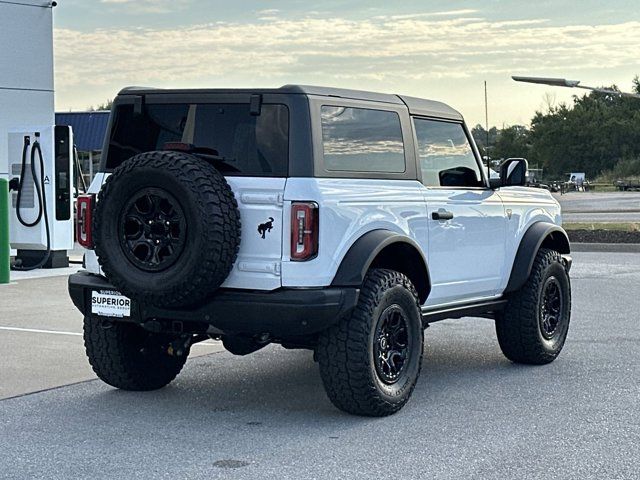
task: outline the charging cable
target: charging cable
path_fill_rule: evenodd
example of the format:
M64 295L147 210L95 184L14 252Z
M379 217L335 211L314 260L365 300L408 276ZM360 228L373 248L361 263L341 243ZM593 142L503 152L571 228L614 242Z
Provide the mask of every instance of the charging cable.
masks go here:
M43 156L39 140L40 133L36 132L35 137L30 154L32 180L34 184L38 203L38 214L35 220L31 222L25 221L21 213L21 203L25 179L27 157L31 140L29 136L24 136L20 181L17 187L16 215L19 222L24 226L28 228L32 228L38 225L44 217L44 221L46 234L46 250L42 259L34 265L24 267L19 259L12 267L13 270L22 271L28 271L38 269L44 266L49 259L51 252L51 245L50 230L45 191L45 170ZM40 166L40 173L39 178L36 172L35 161L36 152L37 152Z

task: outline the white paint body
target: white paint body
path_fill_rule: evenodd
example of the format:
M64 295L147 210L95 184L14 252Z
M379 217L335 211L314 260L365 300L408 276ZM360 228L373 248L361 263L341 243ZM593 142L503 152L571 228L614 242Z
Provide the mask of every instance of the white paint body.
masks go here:
M32 0L12 0L12 3L0 3L0 178L10 179L15 176L15 166L21 163L23 136L29 134L33 143L36 131L41 133L40 141L45 165L45 173L51 181L45 188L47 199L53 250L68 250L73 248L73 220L55 221L55 190L53 128L55 122L54 103L53 48L52 11L48 2ZM18 223L14 209L10 207L10 238L12 249L45 249L46 241L44 222L33 228L26 228ZM36 208L24 208L22 214L27 221L35 217Z
M411 237L420 247L430 270L432 290L424 305L426 309L499 297L506 287L520 240L530 225L537 221L561 224L559 203L545 190L521 187L509 187L500 189L428 188L417 181L400 180L320 178L264 178L226 177L238 201L242 223L242 236L238 259L222 287L257 290L272 290L282 287L322 287L330 285L349 248L362 236L371 230L384 229ZM292 201L313 201L319 205L319 251L316 258L303 262L290 261L290 214ZM93 251L86 251L86 269L93 273L102 274ZM442 208L452 211L455 218L445 221L432 220L431 213ZM270 217L274 218L274 228L262 239L256 227ZM107 174L99 174L92 183L90 191L97 194Z

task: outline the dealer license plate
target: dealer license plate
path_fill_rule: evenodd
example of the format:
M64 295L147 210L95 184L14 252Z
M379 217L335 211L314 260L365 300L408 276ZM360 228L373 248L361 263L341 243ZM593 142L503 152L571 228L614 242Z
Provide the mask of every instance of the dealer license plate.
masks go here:
M131 303L130 299L116 291L106 290L101 290L99 291L92 291L91 310L93 314L106 317L117 317L121 318L130 316L131 307Z

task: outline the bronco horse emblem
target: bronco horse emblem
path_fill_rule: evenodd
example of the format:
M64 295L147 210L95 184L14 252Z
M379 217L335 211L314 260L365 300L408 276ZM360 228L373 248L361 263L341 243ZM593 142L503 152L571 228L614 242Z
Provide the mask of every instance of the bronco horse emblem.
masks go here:
M261 239L265 239L265 237L266 233L271 231L273 227L274 218L273 217L269 217L269 221L259 225L258 227L258 231L261 235Z

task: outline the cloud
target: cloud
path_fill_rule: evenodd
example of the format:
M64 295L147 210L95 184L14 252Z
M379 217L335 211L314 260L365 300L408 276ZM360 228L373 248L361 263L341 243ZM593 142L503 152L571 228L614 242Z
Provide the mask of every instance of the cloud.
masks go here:
M278 20L280 12L280 10L278 9L263 9L255 12L258 19L262 21L273 21Z
M425 14L428 16L446 16L463 15L470 14L478 12L478 10L474 9L460 9L456 10L454 10L435 12Z
M71 92L76 88L139 84L164 86L192 84L262 85L293 81L328 83L317 79L339 79L352 86L362 81L385 82L392 87L408 80L419 81L476 77L489 73L509 75L521 72L543 71L550 75L568 68L603 70L638 64L637 47L640 43L640 21L601 25L552 25L543 19L490 22L482 18L454 16L452 12L441 12L439 16L376 17L362 20L308 17L293 19L263 18L247 23L222 22L165 29L100 29L89 33L61 27L55 31L57 87L59 91ZM471 10L461 10L465 15L475 13ZM124 3L129 0L107 0ZM166 2L145 2L160 5Z
M113 5L113 8L122 9L122 6L126 6L127 12L136 14L141 13L154 13L161 14L170 13L185 7L189 0L100 0L100 3Z
M402 15L380 16L374 18L384 19L386 18L395 20L404 19L409 19L431 17L458 16L473 14L479 11L475 9L460 9L454 10L422 13L406 14Z
M279 13L281 11L278 9L264 9L256 11L256 14L259 15L263 16L264 15L275 15Z

